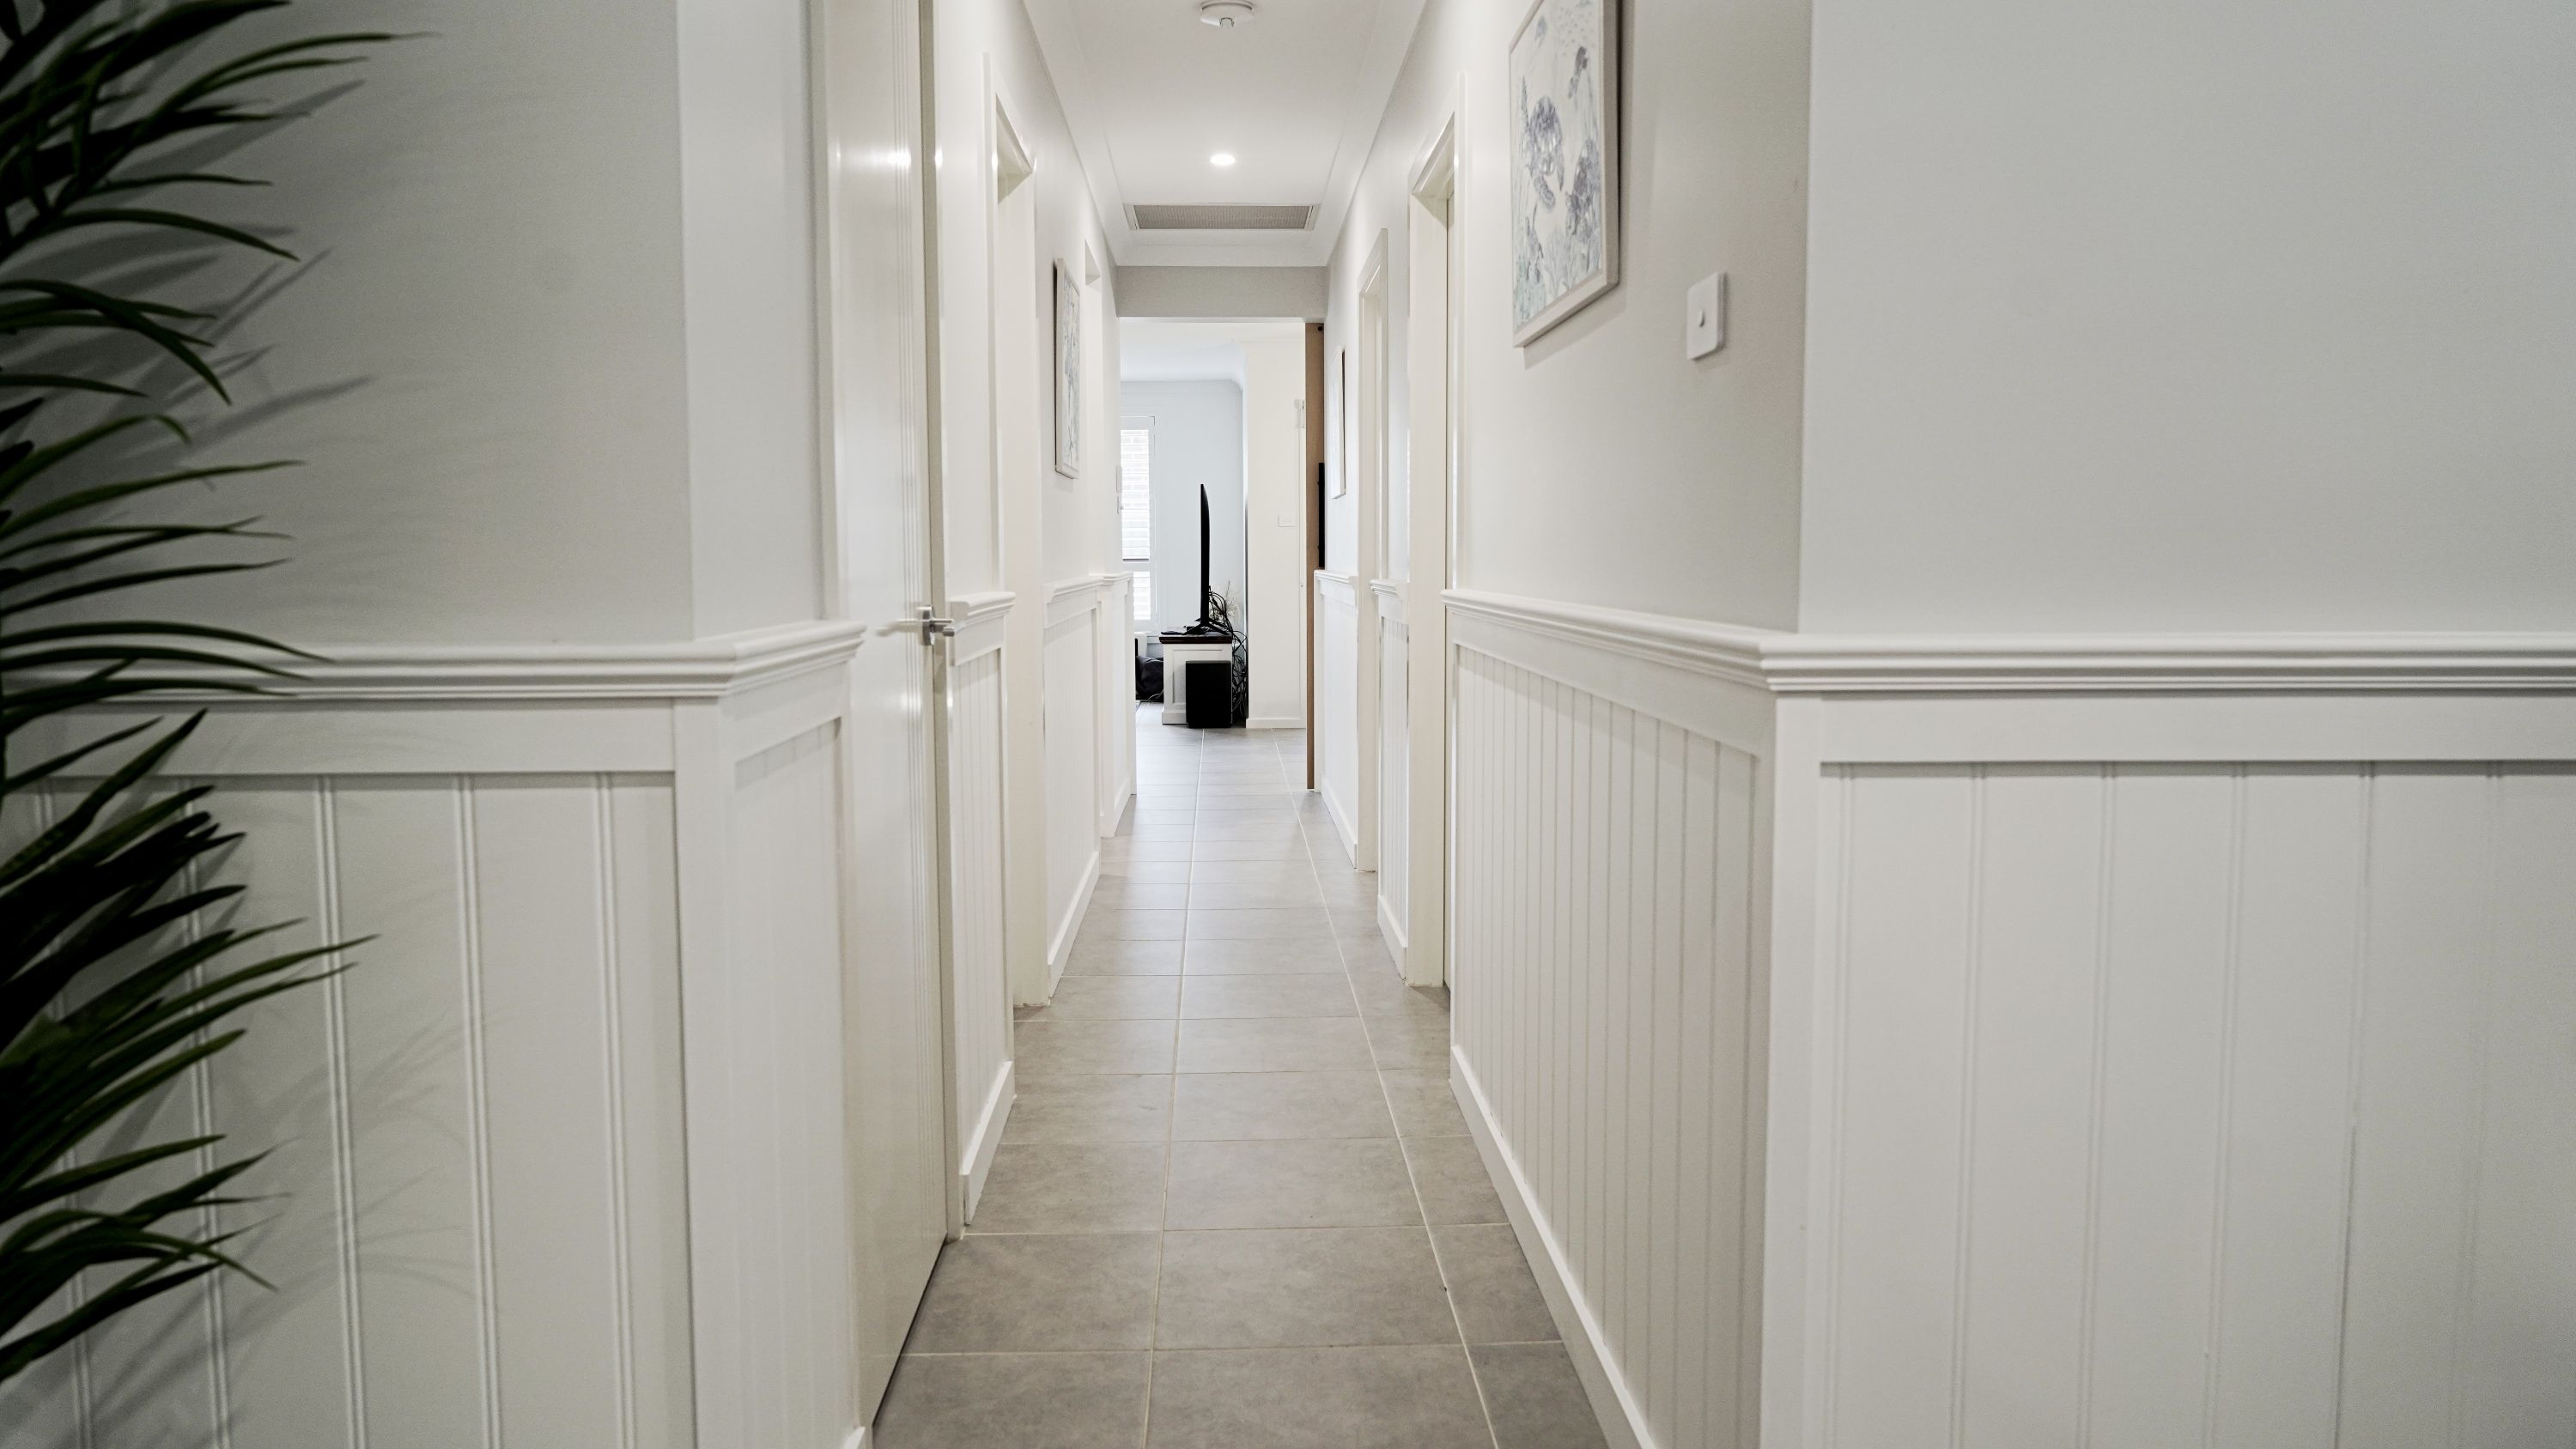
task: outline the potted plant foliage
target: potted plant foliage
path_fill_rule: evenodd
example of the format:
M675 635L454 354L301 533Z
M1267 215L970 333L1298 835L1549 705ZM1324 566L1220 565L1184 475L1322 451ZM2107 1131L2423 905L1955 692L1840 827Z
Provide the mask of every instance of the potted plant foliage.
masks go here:
M260 183L219 161L294 116L276 98L360 57L379 34L278 38L285 0L0 0L0 819L12 827L0 844L0 1386L103 1323L219 1271L249 1271L232 1254L244 1174L259 1160L207 1135L129 1142L114 1130L240 1036L242 1009L333 970L336 946L280 953L262 944L273 929L224 919L242 887L220 880L230 836L212 815L206 787L153 780L199 721L149 718L87 735L63 728L66 715L165 692L257 691L296 657L261 637L200 620L137 617L118 605L149 585L264 566L234 553L254 522L186 522L164 507L172 492L279 465L201 462L176 415L181 407L225 403L221 309L162 294L209 252L289 257L283 246L204 204Z

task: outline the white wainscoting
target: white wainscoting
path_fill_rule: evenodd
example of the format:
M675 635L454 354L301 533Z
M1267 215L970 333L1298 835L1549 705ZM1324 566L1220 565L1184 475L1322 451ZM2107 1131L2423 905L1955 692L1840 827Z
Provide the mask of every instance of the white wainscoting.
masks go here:
M1102 726L1104 603L1110 598L1106 576L1084 576L1051 587L1044 634L1044 805L1048 938L1046 959L1049 997L1060 978L1098 878L1100 862L1100 734Z
M1005 936L1004 843L1006 820L1003 652L1012 594L995 592L953 600L950 613L958 621L948 669L949 848L951 863L949 935L954 1088L961 1222L973 1216L1014 1099L1014 1048Z
M1888 1445L1946 1423L1964 1444L2196 1443L2232 1446L2538 1445L2576 1438L2576 1431L2576 783L2564 766L2320 763L1835 766L1821 779L1820 1008L1816 1332L1823 1356L1814 1445Z
M1453 612L1453 1050L1461 1100L1613 1444L1680 1446L1751 1445L1758 1346L1761 1000L1754 937L1765 873L1760 826L1771 701L1760 690L1676 666L1646 666L1546 631L1525 613Z
M2576 639L2530 636L1867 640L1785 635L1452 590L1456 1083L1611 1438L1673 1449L2197 1444L2292 1449L2576 1443L2576 940Z
M1360 861L1360 779L1358 615L1355 582L1351 575L1318 570L1315 574L1317 731L1316 739L1318 788L1344 850L1357 865Z
M1410 845L1408 819L1410 747L1408 729L1408 633L1405 584L1390 580L1373 580L1370 588L1376 599L1380 631L1378 700L1379 704L1377 857L1380 863L1377 907L1381 929L1398 962L1404 962L1409 947L1408 904Z
M36 1449L67 1445L664 1446L839 1446L854 1428L849 1202L838 1001L843 802L838 738L859 629L817 624L672 649L350 652L287 699L215 703L173 776L215 781L220 818L246 833L223 872L249 889L238 909L249 920L301 919L283 945L374 935L345 976L260 1006L243 1041L191 1075L156 1108L164 1122L277 1149L248 1185L273 1197L223 1214L277 1290L224 1278L133 1315L14 1387L0 1407L0 1443ZM132 717L69 720L23 743L32 755Z

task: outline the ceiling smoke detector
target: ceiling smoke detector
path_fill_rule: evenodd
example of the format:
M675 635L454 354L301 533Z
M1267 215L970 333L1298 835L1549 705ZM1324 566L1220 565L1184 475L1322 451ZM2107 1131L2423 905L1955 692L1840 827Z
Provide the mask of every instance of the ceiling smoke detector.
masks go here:
M1202 0L1197 9L1202 23L1221 29L1231 29L1250 22L1255 12L1255 6L1248 0Z

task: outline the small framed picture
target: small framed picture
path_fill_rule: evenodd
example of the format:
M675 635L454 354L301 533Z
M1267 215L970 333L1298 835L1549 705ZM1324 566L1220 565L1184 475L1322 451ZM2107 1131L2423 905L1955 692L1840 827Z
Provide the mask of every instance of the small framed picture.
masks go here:
M1081 457L1082 381L1081 290L1070 269L1060 260L1054 264L1054 289L1053 320L1054 468L1065 477L1079 477Z
M1515 345L1525 346L1615 286L1618 281L1620 192L1618 156L1618 0L1536 0L1510 45L1508 60L1512 313Z

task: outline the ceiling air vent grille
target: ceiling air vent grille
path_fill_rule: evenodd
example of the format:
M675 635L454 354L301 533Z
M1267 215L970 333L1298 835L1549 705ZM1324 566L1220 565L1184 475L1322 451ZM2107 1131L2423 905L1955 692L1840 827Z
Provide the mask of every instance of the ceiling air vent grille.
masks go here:
M1311 206L1239 204L1195 204L1139 205L1129 207L1132 224L1137 231L1200 230L1245 230L1300 231L1312 228L1316 208Z

